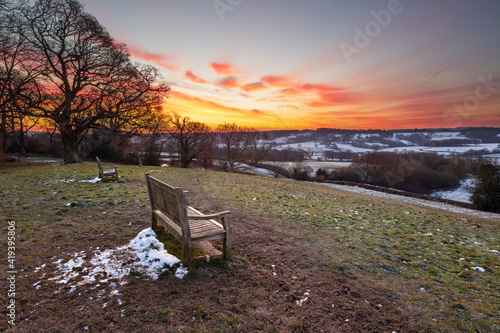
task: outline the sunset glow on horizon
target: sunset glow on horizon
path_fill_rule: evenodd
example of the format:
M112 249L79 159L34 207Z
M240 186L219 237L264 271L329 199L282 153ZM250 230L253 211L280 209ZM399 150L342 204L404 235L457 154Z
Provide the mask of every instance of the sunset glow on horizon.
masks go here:
M498 1L437 1L383 0L359 2L341 1L292 1L278 0L271 3L261 0L170 1L150 0L141 1L127 0L82 0L86 11L95 16L117 41L127 44L131 56L136 60L154 65L162 71L164 78L171 86L171 93L164 105L165 111L174 111L213 127L224 122L265 130L274 129L305 129L328 128L361 129L440 128L475 126L500 127L500 5Z

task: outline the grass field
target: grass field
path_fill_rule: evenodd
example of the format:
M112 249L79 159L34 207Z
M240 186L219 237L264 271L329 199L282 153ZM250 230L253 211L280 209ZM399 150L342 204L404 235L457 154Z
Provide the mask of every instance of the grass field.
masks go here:
M245 332L250 331L279 332L359 331L500 331L500 257L499 220L485 220L346 192L314 184L254 176L187 169L129 166L119 166L120 182L87 182L97 177L97 166L93 164L59 165L32 162L0 166L0 187L2 270L2 283L7 275L7 226L9 221L16 221L16 327L29 331L35 328L47 331L115 331ZM148 227L149 207L144 178L145 172L190 192L188 201L203 212L227 209L233 212L235 259L229 264L216 264L193 267L183 281L169 276L165 280L151 281L131 273L122 292L124 298L118 303L105 297L99 303L88 298L98 299L97 289L90 287L71 293L34 270L45 263L44 273L51 276L56 258L69 259L73 253L97 248L106 249L126 244L140 231ZM12 328L7 322L7 308L3 305L0 329ZM196 296L190 291L204 282L215 287L200 289ZM7 304L7 286L0 297L2 304ZM39 290L32 286L42 280ZM59 309L56 304L66 304L66 308ZM160 290L154 296L150 290Z

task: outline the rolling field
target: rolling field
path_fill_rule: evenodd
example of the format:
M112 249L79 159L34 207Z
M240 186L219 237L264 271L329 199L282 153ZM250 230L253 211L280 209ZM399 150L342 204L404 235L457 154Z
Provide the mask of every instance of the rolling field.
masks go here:
M499 219L484 219L348 192L315 184L244 175L187 169L131 166L119 165L120 182L91 182L97 175L96 164L56 165L52 163L20 163L0 166L0 197L2 281L1 303L6 305L9 300L6 280L8 268L7 241L9 223L15 224L16 326L7 324L8 309L3 305L0 329L35 330L61 332L89 331L148 332L162 331L183 332L263 332L406 331L494 331L500 329L500 258ZM234 261L195 265L182 280L170 274L155 281L134 270L115 280L106 277L70 288L69 284L78 280L84 268L72 268L73 273L66 285L56 278L61 271L56 261L67 262L83 251L89 259L100 251L126 245L142 230L149 227L149 206L144 177L144 172L189 191L189 203L204 212L231 210L234 233Z

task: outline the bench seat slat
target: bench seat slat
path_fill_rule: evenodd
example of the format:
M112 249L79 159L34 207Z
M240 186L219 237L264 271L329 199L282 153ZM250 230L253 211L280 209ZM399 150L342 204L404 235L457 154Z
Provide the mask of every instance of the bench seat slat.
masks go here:
M200 224L198 223L194 224L190 220L190 224L191 236L193 240L195 240L201 237L203 237L211 235L223 235L227 232L225 230L218 227L212 224ZM200 221L195 221L198 222Z

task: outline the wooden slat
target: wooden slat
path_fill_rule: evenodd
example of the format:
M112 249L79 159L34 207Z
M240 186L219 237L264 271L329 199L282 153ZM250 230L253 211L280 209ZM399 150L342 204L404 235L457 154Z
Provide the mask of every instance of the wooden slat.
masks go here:
M174 223L164 214L160 211L156 210L152 212L159 218L159 223L167 229L169 233L170 233L180 242L182 242L182 236L180 227Z

